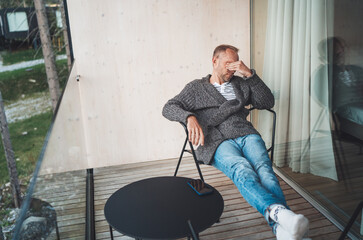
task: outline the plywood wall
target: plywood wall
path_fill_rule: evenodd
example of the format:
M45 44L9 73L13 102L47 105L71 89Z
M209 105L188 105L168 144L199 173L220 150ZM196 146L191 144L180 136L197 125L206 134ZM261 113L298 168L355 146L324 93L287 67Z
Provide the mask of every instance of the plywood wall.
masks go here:
M226 43L240 47L240 57L249 65L250 43L249 0L110 0L106 1L92 0L68 0L69 19L76 66L67 86L65 97L62 102L55 124L55 130L52 134L43 164L43 172L65 171L163 159L173 158L179 155L184 136L180 124L170 122L162 117L161 112L166 101L176 95L189 81L206 76L212 69L212 52L217 45ZM79 122L70 121L74 116L78 116ZM76 82L74 75L80 75L80 81Z
M251 17L252 21L251 23L252 27L251 36L251 65L262 78L264 59L265 41L266 37L267 15L268 4L268 0L252 0L252 5L251 9L252 13ZM252 122L257 129L258 125L258 117L259 111L255 110L252 114Z

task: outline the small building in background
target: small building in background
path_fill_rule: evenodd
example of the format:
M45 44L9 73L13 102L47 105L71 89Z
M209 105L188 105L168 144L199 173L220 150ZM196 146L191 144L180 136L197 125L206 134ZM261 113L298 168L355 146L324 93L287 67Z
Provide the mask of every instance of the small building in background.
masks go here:
M0 50L8 49L10 50L18 47L19 46L31 46L36 49L40 46L40 42L38 30L38 25L34 8L8 8L0 9ZM51 36L54 36L58 32L57 29L62 28L61 14L59 10L58 6L46 7L47 11L48 21L50 26ZM59 42L58 40L54 40L54 42Z

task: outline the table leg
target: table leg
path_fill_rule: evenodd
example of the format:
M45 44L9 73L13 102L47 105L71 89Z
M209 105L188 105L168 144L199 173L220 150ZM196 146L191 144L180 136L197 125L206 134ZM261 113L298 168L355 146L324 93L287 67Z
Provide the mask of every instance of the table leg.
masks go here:
M110 230L111 240L115 239L113 237L113 230L110 224L109 226Z
M196 233L194 229L190 220L187 221L190 231L191 229L191 232L192 236L191 236L193 240L199 240L199 233ZM189 235L188 238L189 240Z

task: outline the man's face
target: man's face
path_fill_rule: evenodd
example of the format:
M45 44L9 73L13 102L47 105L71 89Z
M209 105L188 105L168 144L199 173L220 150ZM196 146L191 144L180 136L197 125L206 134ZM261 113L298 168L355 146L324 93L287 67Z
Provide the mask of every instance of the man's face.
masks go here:
M236 71L231 71L226 68L226 65L230 63L238 61L238 54L233 51L233 50L228 49L224 52L220 52L218 56L214 57L213 58L213 66L214 72L219 78L223 80L223 82L227 82L231 79L235 72Z

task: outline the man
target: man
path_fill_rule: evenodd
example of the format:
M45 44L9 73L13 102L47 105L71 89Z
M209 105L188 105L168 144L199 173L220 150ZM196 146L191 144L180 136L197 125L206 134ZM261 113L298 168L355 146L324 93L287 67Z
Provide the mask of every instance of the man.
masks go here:
M194 145L200 145L196 151L198 160L202 160L206 164L210 164L225 173L235 184L247 202L259 211L264 216L279 240L301 239L308 230L308 221L302 214L296 214L289 210L278 181L272 169L272 165L267 152L265 145L258 132L246 118L249 113L245 106L250 104L259 109L268 109L274 107L274 98L270 90L253 70L249 69L243 62L239 60L237 48L229 45L220 45L214 51L212 60L213 68L212 74L200 79L195 80L187 84L185 88L176 96L167 102L163 109L163 116L172 121L186 122L189 134L189 140ZM235 76L235 72L241 74L243 78Z

